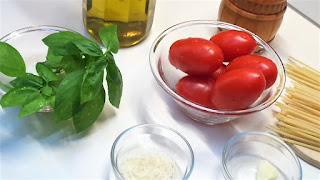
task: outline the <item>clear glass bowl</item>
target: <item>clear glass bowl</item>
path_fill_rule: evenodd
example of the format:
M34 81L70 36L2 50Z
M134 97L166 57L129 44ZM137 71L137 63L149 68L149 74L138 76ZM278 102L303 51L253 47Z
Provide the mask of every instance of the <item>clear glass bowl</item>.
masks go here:
M283 179L298 180L302 180L302 171L301 166L299 160L295 154L288 145L276 137L267 133L261 132L246 132L238 135L230 139L224 148L222 158L223 171L225 179L232 180L245 180L256 179L256 174L260 163L263 160L267 161L275 167L279 173L278 178L279 180Z
M194 164L194 156L192 148L188 142L181 134L174 130L170 128L164 126L153 124L145 124L132 127L126 130L118 136L113 144L111 151L111 161L115 174L118 179L125 180L125 171L123 167L129 158L148 157L152 159L156 158L157 159L167 160L175 163L175 168L174 179L181 179L185 180L188 179L192 171ZM146 163L148 160L144 159L142 163Z
M14 31L8 34L1 38L0 41L5 42L16 48L23 58L25 62L26 66L26 71L29 73L37 74L35 67L38 62L42 62L46 60L47 51L48 49L46 45L41 40L50 34L62 31L72 31L65 28L54 26L46 26L42 25L38 26L28 27ZM0 77L1 81L6 85L10 86L9 82L15 78L6 76L0 72ZM49 106L39 111L44 112L52 111L52 110ZM0 87L0 95L4 95L6 93L6 89Z
M149 56L151 69L155 78L158 83L177 103L180 108L186 115L195 120L210 125L227 122L236 118L256 112L258 112L268 107L278 99L284 89L285 81L285 72L284 67L280 58L274 50L269 45L256 35L238 26L227 23L216 21L209 21L198 20L194 21L190 21L181 23L173 26L167 29L156 38L151 48ZM175 86L179 79L187 75L186 74L172 66L169 61L168 56L170 47L176 40L192 37L198 37L208 39L221 30L239 30L248 32L253 36L257 43L257 45L255 53L270 59L276 64L278 71L278 76L274 85L264 91L260 98L247 109L243 110L230 111L224 110L218 110L207 108L189 101L178 94L175 89Z

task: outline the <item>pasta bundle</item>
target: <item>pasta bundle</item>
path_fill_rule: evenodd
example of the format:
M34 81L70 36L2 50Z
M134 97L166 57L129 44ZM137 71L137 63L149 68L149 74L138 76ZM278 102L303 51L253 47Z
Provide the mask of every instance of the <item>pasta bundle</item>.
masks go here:
M285 87L285 93L282 97L282 102L276 102L276 106L280 107L280 112L275 111L273 115L278 119L278 123L270 128L281 136L279 138L286 142L301 146L320 152L320 72L309 66L294 58L290 57L289 62L285 65L288 77L291 78L293 87Z

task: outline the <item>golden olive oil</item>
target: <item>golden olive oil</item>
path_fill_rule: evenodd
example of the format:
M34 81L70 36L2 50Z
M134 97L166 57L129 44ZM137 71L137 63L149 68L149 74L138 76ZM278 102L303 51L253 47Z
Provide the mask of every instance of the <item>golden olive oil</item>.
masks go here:
M99 32L103 26L110 25L110 24L117 25L118 31L118 38L120 43L120 47L126 47L134 45L138 43L144 39L148 34L150 30L152 25L156 0L84 0L83 6L84 8L83 14L83 18L84 24L91 37L100 43Z

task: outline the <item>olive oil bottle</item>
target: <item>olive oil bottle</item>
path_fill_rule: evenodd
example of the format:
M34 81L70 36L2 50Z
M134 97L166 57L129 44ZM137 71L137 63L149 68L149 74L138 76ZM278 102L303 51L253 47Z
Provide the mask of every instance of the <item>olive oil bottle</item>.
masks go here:
M148 34L151 28L153 20L155 6L156 0L83 0L83 18L84 24L88 32L92 38L99 42L100 42L99 36L99 32L102 27L112 24L117 25L118 29L118 38L120 43L120 47L126 47L134 45L138 43L144 39Z

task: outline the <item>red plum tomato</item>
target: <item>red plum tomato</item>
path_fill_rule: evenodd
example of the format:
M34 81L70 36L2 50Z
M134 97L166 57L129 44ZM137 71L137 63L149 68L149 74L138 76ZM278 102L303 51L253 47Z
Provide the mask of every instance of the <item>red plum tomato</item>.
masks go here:
M273 61L265 57L256 55L245 55L247 56L242 56L237 58L230 62L226 68L226 71L243 68L253 68L261 71L263 74L265 78L266 82L266 89L272 86L276 80L278 72L277 69L277 67Z
M228 31L223 31L218 33L211 37L210 41L214 42L214 43L220 47L223 53L225 62L229 62L236 58L240 56L251 54L254 50L256 46L256 42L254 38L248 33L243 31L231 30L226 30Z
M242 110L247 108L257 100L264 90L266 84L265 79L261 71L254 69L246 68L238 69L229 71L224 73L213 85L211 95L211 100L213 104L217 109L224 110Z
M211 79L206 77L190 76L186 76L182 78L181 78L176 85L176 90L179 95L192 102L208 108L212 108L213 107L210 99L211 89L212 85L214 84L214 80Z
M217 45L210 41L205 39L199 38L188 38L186 39L182 39L175 42L171 45L169 52L169 60L172 65L178 69L190 75L209 75L221 67L223 60L223 54L221 50Z
M225 74L226 65L222 64L222 65L219 69L214 72L213 72L211 77L215 80L217 80L224 72Z

